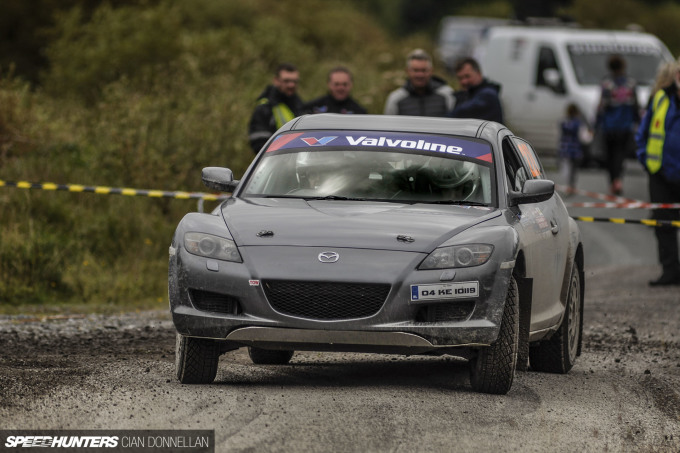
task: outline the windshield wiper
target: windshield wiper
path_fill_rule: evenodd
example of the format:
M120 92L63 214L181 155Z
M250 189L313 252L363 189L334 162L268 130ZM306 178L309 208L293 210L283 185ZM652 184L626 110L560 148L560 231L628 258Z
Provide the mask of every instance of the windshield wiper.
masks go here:
M408 200L400 199L379 199L355 197L349 197L337 195L315 196L306 196L291 194L259 194L249 196L260 198L278 198L301 199L308 201L330 200L353 201L372 201L379 202L400 203L413 205L418 203L433 204L461 205L470 206L481 206L488 207L490 204L475 201L457 200L422 200L412 199Z
M253 198L278 198L299 199L305 198L303 197L295 195L281 194L246 194L246 197Z
M301 199L306 201L325 200L340 200L363 201L367 201L370 199L364 198L357 198L334 195L320 196L310 196L290 194L262 194L252 195L252 194L248 196L259 198L278 198L297 199Z
M473 206L482 206L486 207L490 206L486 203L483 203L474 201L460 200L438 200L436 201L422 201L423 203L440 204L460 205Z
M359 198L349 197L334 195L326 195L328 196L306 197L301 197L303 198L307 201L326 200L342 200L363 201L367 201L367 199L365 198Z

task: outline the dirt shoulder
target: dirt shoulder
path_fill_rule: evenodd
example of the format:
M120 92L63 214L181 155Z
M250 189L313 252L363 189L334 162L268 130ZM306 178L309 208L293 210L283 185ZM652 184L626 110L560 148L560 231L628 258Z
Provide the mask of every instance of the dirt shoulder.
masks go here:
M218 451L450 451L454 441L459 451L489 447L497 451L619 451L680 451L680 290L676 288L647 288L646 281L656 276L656 268L634 267L586 271L587 288L583 354L569 375L518 373L510 394L500 397L473 393L469 387L466 363L443 357L414 357L317 353L297 353L289 366L254 366L243 349L223 355L215 384L208 386L183 386L174 379L174 330L167 311L151 311L127 314L37 318L17 316L0 316L0 416L4 428L60 429L64 428L119 429L215 429Z

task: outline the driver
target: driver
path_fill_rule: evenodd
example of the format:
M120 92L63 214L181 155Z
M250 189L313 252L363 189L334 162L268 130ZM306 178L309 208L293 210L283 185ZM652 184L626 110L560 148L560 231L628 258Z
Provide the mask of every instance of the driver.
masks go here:
M440 165L432 167L423 167L419 173L423 176L428 187L429 192L433 194L437 194L441 200L446 200L467 201L472 199L477 193L480 186L480 177L477 165L469 161L449 160L448 158L446 162L439 161ZM422 178L419 176L418 181Z
M320 195L332 195L342 191L352 186L355 179L353 168L353 159L338 152L313 152L301 158L297 164L297 173L301 188L302 187L314 190Z

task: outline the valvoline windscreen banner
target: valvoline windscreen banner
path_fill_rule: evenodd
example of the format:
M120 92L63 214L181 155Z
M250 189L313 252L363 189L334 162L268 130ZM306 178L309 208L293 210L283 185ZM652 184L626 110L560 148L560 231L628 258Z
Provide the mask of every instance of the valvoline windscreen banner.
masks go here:
M488 162L492 162L492 155L491 146L485 142L454 136L427 134L372 131L321 131L291 132L282 134L275 138L266 151L272 152L295 148L295 149L306 148L311 151L315 148L321 150L325 148L342 149L363 149L380 148L389 151L396 151L424 153L430 153L441 155L463 156Z

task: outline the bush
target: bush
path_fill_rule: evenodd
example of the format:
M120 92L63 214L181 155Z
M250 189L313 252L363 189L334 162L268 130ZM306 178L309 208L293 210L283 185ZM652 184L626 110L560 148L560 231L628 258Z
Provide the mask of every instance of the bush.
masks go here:
M35 121L31 114L31 105L32 98L28 84L12 78L10 73L4 79L0 73L0 169L4 166L8 159L21 156L28 152L33 146L32 140L28 135L31 125Z
M61 15L54 31L56 38L48 48L47 55L50 62L50 71L45 79L45 86L51 93L80 96L93 101L106 84L124 78L130 78L139 87L144 88L152 85L159 73L174 61L180 51L180 43L178 39L179 17L177 10L164 3L152 8L137 6L126 6L114 9L105 2L94 13L89 21L85 22L80 8L75 8Z
M247 141L247 124L258 95L271 80L274 68L280 61L296 62L302 75L301 95L308 100L325 92L326 72L336 64L345 64L355 71L355 97L373 113L381 113L386 94L403 81L403 56L413 47L426 47L427 39L418 37L394 43L368 18L340 0L301 0L294 9L278 1L170 0L116 8L103 4L88 18L77 8L60 17L47 53L51 67L43 76L44 89L34 92L10 77L0 81L0 139L6 155L0 162L4 179L146 189L204 191L199 174L204 166L229 166L239 178L254 157ZM156 306L167 297L167 249L176 224L187 211L196 209L196 201L38 191L3 188L0 192L0 228L0 300L14 304L61 302L94 304L98 307Z

